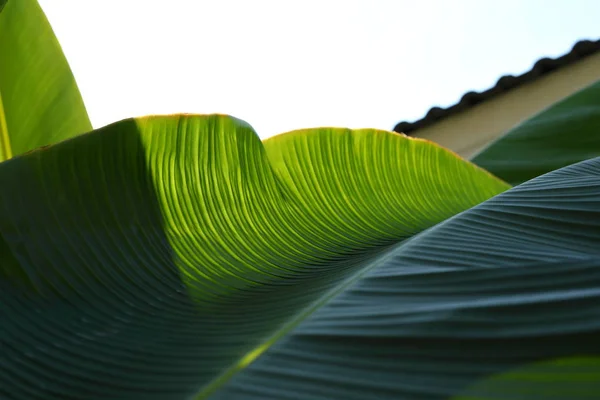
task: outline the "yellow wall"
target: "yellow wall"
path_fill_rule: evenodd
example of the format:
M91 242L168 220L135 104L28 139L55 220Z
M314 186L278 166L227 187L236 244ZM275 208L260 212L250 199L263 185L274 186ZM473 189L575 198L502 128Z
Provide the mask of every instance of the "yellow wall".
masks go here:
M464 111L445 118L440 121L411 133L411 136L426 138L451 149L466 158L470 158L489 143L517 124L538 113L554 103L600 79L600 53L588 57L543 76L535 80L496 96Z

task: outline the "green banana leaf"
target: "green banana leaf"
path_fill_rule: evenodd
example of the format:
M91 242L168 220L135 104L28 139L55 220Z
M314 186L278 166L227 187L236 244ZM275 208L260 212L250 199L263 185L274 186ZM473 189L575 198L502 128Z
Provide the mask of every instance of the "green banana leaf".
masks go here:
M520 124L472 158L473 162L511 184L516 185L548 172L588 159L600 156L600 80L557 103L530 119Z
M590 379L600 374L599 363L589 363L600 355L600 236L600 157L545 175L505 192L390 249L351 282L330 296L305 318L289 328L251 364L218 382L212 399L446 399L456 394L461 399L514 399L506 394L527 393L530 399L593 399L600 395L600 381ZM576 358L572 363L557 366L560 372L552 371L560 380L549 386L529 385L541 368L527 370L522 381L505 375L491 383L492 377L529 365L563 358ZM548 396L548 388L554 389L553 397Z
M35 0L11 0L0 2L0 25L0 161L8 159L15 155L86 132L92 129L84 104L73 76L59 44L41 8Z
M369 280L372 273L381 270L399 243L509 188L487 172L432 143L389 132L370 130L321 129L291 132L261 142L250 126L232 117L183 115L126 120L93 132L9 160L0 164L0 279L0 344L0 397L19 399L165 399L219 396L220 390L241 391L226 398L322 398L321 392L364 398L376 393L399 394L403 371L400 364L365 387L361 378L381 369L372 362L397 350L393 342L406 336L390 317L397 307L411 307L394 301L394 291L375 284L344 305L337 300ZM252 365L290 341L312 349L305 354L290 352L286 361L268 366L270 372L247 393L235 383L258 371ZM373 332L390 344L385 351L370 338L336 336L296 337L308 321L318 321L324 309L330 322L350 334ZM344 306L365 306L351 318ZM351 368L352 375L335 375L339 368ZM373 353L365 353L364 346L373 346Z

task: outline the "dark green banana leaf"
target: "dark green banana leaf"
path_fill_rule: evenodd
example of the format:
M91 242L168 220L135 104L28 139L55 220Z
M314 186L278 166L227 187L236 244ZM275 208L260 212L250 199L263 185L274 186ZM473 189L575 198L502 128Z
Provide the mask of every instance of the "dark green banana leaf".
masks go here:
M8 2L0 1L0 88L0 161L36 148L63 140L81 133L89 132L92 128L82 99L73 76L59 44L41 8L35 0L9 0Z
M212 398L275 399L446 399L454 395L461 399L592 399L600 396L600 364L596 361L600 353L600 244L600 159L596 158L543 176L493 198L387 251L324 301L307 316L285 330L253 363L224 377ZM565 358L575 358L569 363L555 362L553 372L544 364ZM545 385L535 384L542 372L553 381ZM543 363L535 367L523 368L530 363Z
M336 299L387 258L389 249L408 238L509 188L507 184L435 144L384 131L327 129L291 132L261 142L255 132L244 122L225 116L170 116L123 121L91 133L6 161L0 165L0 272L0 343L4 344L0 362L0 397L21 399L180 398L207 394L229 385L230 378L270 348L293 337L295 328ZM296 386L284 382L264 388L262 398L295 396ZM391 305L384 302L354 321L366 327L381 320L380 312ZM299 374L295 384L312 391L312 383L301 376L317 369ZM301 369L306 360L298 359L287 367ZM323 390L337 382L324 375ZM342 309L331 322L348 317ZM350 352L345 360L351 365L357 361ZM362 371L372 369L366 359Z
M496 399L519 394L524 380L513 379L515 372L571 358L554 391L575 400L598 393L597 364L588 361L599 354L600 295L600 159L595 159L545 175L483 202L508 187L491 175L432 143L382 131L329 129L291 132L261 142L248 124L225 116L174 116L128 120L0 164L0 180L8 190L0 191L0 343L4 344L0 362L0 396L19 399L183 398L248 399ZM547 398L538 384L528 398ZM587 389L574 389L573 381L584 382Z
M534 117L520 124L472 158L473 162L511 184L516 185L548 172L588 159L600 156L600 80L548 108Z
M253 363L227 374L215 386L214 399L242 398L247 399L446 399L453 395L460 399L592 399L600 396L600 365L597 361L600 354L600 237L600 157L550 173L512 189L452 218L405 242L392 247L311 310L310 314L284 329ZM544 377L551 382L541 386L538 381Z

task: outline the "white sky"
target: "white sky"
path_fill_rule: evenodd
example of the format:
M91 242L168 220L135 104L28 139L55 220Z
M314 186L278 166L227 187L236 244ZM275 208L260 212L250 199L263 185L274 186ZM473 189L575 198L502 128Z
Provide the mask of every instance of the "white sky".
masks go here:
M419 119L431 106L454 104L466 91L488 89L503 73L519 74L529 69L540 57L563 55L579 39L600 37L600 1L596 0L451 0L300 0L161 0L39 0L51 23L74 72L94 126L99 127L123 118L156 113L226 113L248 121L263 138L294 129L320 126L371 127L391 130L398 121Z

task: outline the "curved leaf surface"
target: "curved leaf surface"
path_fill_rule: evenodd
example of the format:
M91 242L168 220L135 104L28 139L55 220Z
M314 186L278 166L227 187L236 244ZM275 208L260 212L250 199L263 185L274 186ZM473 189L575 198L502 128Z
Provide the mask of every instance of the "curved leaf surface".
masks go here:
M391 246L506 189L507 185L483 170L432 143L389 132L369 130L321 129L288 133L261 143L253 129L243 122L226 116L171 116L127 120L5 162L0 167L0 179L7 190L0 191L0 308L2 355L0 362L0 394L13 398L76 399L123 398L170 399L210 393L228 382L228 378L283 338L297 325L362 276ZM263 399L278 390L284 399L286 384L264 387ZM344 311L331 320L346 319ZM299 374L297 383L307 382Z
M71 71L58 42L41 8L35 0L8 0L0 13L0 161L36 148L63 140L92 129L84 104Z
M565 357L599 357L600 351L600 246L600 157L540 177L499 195L394 247L373 262L342 289L327 296L311 314L286 330L285 334L251 363L223 377L210 399L444 399L466 392L469 387L491 375L506 372L530 363ZM589 378L590 368L572 369L554 389L559 393ZM515 382L500 379L488 387L487 399L506 399ZM529 386L530 394L534 397L536 386ZM197 398L206 398L211 392L207 390Z
M510 183L516 185L548 172L588 159L600 156L600 81L599 81L557 103L541 113L517 126L473 158L473 162Z

